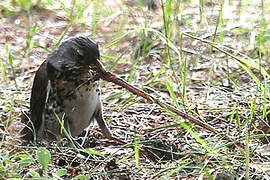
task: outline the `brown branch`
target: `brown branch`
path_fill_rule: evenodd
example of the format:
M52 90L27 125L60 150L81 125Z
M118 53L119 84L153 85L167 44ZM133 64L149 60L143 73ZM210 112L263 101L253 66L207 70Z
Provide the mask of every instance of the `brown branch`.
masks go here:
M220 135L220 133L215 129L206 123L200 120L189 115L188 114L177 109L173 106L167 103L162 102L158 99L135 87L131 85L124 80L113 73L105 70L104 66L98 61L97 67L98 66L100 71L98 75L98 79L99 77L102 79L106 81L112 82L125 88L136 95L140 96L144 98L150 103L150 102L155 103L162 107L167 109L180 116L203 128L204 128L211 132L215 134ZM243 147L241 144L237 143L232 139L229 137L225 135L223 135L224 138L229 141L234 143L241 151L243 151Z

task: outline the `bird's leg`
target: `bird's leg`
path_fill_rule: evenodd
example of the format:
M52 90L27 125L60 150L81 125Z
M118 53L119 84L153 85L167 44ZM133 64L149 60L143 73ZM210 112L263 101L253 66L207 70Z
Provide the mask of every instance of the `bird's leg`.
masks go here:
M107 126L107 124L104 119L103 117L102 110L102 106L100 101L98 105L94 116L104 136L108 137L106 138L112 137L112 133L111 132Z

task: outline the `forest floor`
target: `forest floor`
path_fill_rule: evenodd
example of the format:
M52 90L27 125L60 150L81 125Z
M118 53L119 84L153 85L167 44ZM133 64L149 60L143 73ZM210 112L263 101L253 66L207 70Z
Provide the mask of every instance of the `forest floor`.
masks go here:
M0 4L0 61L1 65L0 88L0 179L138 179L270 179L269 129L270 125L269 101L270 27L270 5L267 1L251 2L246 0L238 1L179 1L175 0L167 1L167 6L163 7L156 1L143 1L148 3L114 0L91 1L83 0L70 2L45 0L36 4L32 2L3 0ZM42 144L25 143L20 138L20 131L23 127L22 114L29 112L30 93L34 75L39 66L56 46L58 41L78 34L87 36L99 43L103 63L105 67L130 83L154 96L161 101L171 104L181 111L210 125L216 132L210 132L203 127L195 125L185 118L178 116L154 103L148 103L143 99L112 83L100 81L104 115L114 136L128 144L123 145L105 138L96 126L91 128L83 149L77 150L67 145L65 141ZM51 156L41 157L48 160L48 167L42 163L37 150L44 145Z

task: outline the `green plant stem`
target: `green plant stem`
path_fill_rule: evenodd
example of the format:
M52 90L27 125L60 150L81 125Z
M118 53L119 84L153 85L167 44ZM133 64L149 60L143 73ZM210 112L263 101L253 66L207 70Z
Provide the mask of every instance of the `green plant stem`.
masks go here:
M166 40L167 42L165 48L167 56L167 65L170 66L171 62L170 50L168 45L169 35L168 31L169 25L168 27L170 20L169 20L170 18L170 13L167 12L167 4L170 4L171 6L171 1L167 2L166 0L165 4L166 2L166 11L164 6L164 2L165 1L161 0L162 11L163 15L163 21L165 33Z

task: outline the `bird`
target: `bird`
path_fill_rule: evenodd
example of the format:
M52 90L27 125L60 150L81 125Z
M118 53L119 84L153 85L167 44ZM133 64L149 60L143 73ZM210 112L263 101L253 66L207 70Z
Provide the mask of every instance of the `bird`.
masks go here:
M84 36L75 36L63 41L46 59L40 66L36 72L32 86L30 102L30 120L22 132L24 132L24 139L29 140L39 139L54 140L60 137L63 137L63 128L73 137L80 135L90 124L91 122L96 121L103 135L109 138L113 136L103 116L103 106L101 100L101 91L97 80L93 81L91 79L97 75L99 70L98 63L100 59L99 45L89 38Z

